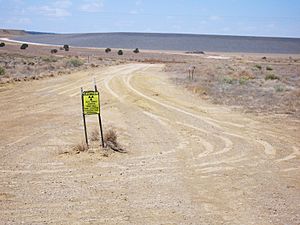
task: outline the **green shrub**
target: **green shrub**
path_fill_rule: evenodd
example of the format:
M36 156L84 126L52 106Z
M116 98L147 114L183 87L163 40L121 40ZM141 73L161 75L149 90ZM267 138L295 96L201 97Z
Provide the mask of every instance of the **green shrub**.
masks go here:
M67 64L73 67L79 67L83 65L84 63L82 60L78 59L70 59Z
M5 75L5 69L4 68L0 66L0 75Z
M245 77L241 77L239 80L239 84L242 85L246 84L249 79L248 79Z
M65 51L69 51L69 45L64 45L63 47Z
M279 80L280 78L274 74L268 74L265 76L265 80Z
M27 47L28 49L28 44L25 43L21 45L20 49L25 50Z
M271 71L274 69L269 66L268 67L267 65L266 70Z
M107 53L111 52L111 49L110 48L106 48L105 51Z
M56 62L59 60L55 57L51 56L49 57L42 57L42 60L45 62Z
M284 87L280 85L276 85L274 88L276 92L282 92L286 89Z
M255 65L256 68L260 70L262 69L262 66L257 64L258 65Z
M233 84L235 81L235 79L231 77L225 77L223 80L224 83L229 84Z
M123 51L121 50L119 50L118 53L118 55L123 55Z
M5 45L4 41L3 43L2 41L0 44L0 47L4 47Z
M139 49L137 48L132 52L137 53L139 53Z

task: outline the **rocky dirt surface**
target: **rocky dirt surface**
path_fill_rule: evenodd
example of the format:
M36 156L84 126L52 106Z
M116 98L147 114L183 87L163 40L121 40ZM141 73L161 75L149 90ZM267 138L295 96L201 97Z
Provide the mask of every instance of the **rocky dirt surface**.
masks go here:
M173 72L165 73L164 65L158 64L132 63L104 68L94 68L66 75L39 80L6 84L1 86L0 95L1 130L0 135L0 224L231 224L253 224L257 225L278 224L296 225L300 223L299 206L300 202L299 163L300 153L299 132L300 124L298 119L285 116L256 116L233 111L229 107L209 103L170 81L169 77L175 76ZM69 150L84 139L81 111L80 87L91 89L95 77L101 94L101 112L105 130L112 126L117 130L119 141L128 152L124 154L116 153L104 154L95 141L91 151L78 154L68 154ZM89 132L97 127L97 117L89 116L87 120Z

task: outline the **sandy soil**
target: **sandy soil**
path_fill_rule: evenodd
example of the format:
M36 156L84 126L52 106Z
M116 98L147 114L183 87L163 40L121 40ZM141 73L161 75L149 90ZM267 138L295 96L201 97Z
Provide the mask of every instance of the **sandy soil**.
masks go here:
M1 128L0 137L0 161L1 167L0 192L0 224L212 224L253 224L257 225L278 224L286 224L295 225L300 223L299 206L300 202L299 163L300 154L299 131L300 125L298 120L290 118L257 117L236 112L225 106L214 105L202 100L169 80L170 75L163 71L163 65L135 63L104 68L96 68L64 76L5 85L1 90L0 97ZM106 158L93 142L93 152L76 154L64 154L83 139L80 92L80 86L90 90L94 76L101 92L102 116L105 130L112 126L117 130L120 143L127 149L127 154L112 153ZM91 115L88 119L89 132L97 126L96 118Z

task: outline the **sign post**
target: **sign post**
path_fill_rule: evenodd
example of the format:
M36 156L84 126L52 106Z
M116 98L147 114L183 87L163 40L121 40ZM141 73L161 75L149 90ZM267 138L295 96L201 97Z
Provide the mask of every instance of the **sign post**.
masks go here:
M98 114L99 125L101 137L102 147L104 147L104 142L102 125L100 111L100 99L96 84L94 85L95 89L94 91L83 91L83 88L81 88L82 107L83 119L85 135L85 138L87 146L88 146L88 141L86 123L85 116L87 115L91 115Z

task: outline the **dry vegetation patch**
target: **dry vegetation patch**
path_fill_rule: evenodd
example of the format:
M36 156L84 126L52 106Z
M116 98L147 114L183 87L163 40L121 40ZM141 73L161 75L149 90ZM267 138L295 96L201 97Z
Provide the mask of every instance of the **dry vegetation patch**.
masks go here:
M203 58L192 62L196 67L194 80L188 80L188 68L189 64L175 63L167 63L165 70L177 74L171 79L178 84L182 85L205 98L209 97L214 103L221 104L225 104L235 106L243 106L246 112L261 113L268 113L287 114L296 117L300 117L300 98L297 99L296 97L300 89L300 67L298 62L290 58L285 58L280 60L277 58L272 59L270 58L266 59L268 64L261 61L261 58L253 58L249 60L234 58L226 60L218 60Z

